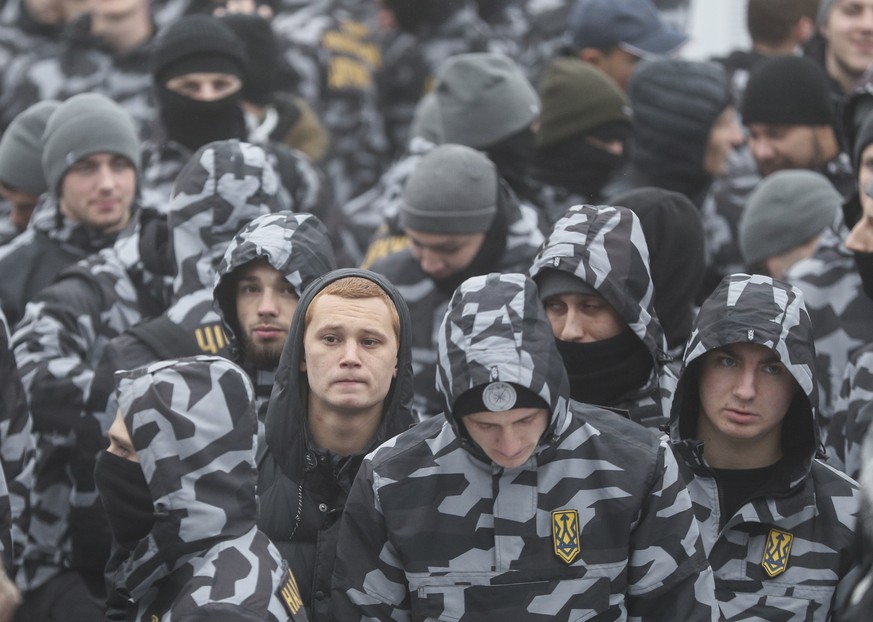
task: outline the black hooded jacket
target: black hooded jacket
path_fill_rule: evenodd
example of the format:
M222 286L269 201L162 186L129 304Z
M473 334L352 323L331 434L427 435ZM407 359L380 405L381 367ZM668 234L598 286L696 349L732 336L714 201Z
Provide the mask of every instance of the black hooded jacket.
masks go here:
M405 303L395 288L381 276L365 270L341 269L323 276L307 288L299 302L282 355L266 417L267 451L258 462L260 506L258 526L277 546L297 579L304 604L312 620L329 620L331 579L336 551L339 522L349 490L365 454L411 425L412 377L411 354L411 320ZM359 454L343 458L316 447L307 424L308 384L306 375L299 370L303 355L306 310L317 293L334 281L353 276L366 278L376 283L390 296L400 317L400 338L397 361L397 375L386 398L382 421L371 446Z

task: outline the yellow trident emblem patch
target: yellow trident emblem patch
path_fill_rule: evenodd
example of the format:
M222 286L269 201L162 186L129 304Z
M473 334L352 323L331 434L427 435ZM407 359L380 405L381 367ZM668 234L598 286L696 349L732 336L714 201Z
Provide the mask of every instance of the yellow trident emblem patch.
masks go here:
M556 556L568 564L572 563L581 551L580 543L579 522L578 512L574 510L553 510L551 514L554 552Z
M782 573L787 569L790 552L793 540L793 535L789 533L775 529L771 529L768 535L761 564L768 576L772 578Z

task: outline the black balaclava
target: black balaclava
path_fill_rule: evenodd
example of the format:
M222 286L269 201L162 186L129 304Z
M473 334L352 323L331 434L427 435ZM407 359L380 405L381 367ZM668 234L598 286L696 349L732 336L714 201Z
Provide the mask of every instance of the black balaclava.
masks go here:
M620 169L627 159L627 145L630 139L631 129L629 124L621 122L612 122L598 127L584 135L578 135L564 141L537 150L533 168L533 177L539 182L561 187L592 200L596 200L600 195L602 189L616 171ZM621 154L615 154L594 145L587 141L587 136L606 142L620 140L625 147Z
M220 100L202 101L192 99L169 90L165 86L170 79L191 73L225 73L233 75L243 81L246 59L242 43L231 28L215 17L204 15L189 15L172 24L158 36L152 58L152 72L159 115L169 138L194 151L213 141L231 139L246 139L247 133L242 107L242 89Z
M572 399L581 402L605 406L615 405L619 400L638 389L648 381L653 368L653 359L645 345L632 330L628 329L616 336L589 343L568 342L556 338L558 349L562 356L570 382Z
M523 198L530 193L530 171L535 155L535 133L527 127L487 148L482 149L497 168L499 175L508 182L511 188Z
M105 451L98 456L94 473L95 480L107 517L110 528L116 542L126 550L132 550L138 541L147 536L154 524L155 520L153 500L140 464Z
M468 266L459 272L442 279L430 278L441 291L449 295L468 278L496 271L505 251L509 226L508 210L509 190L501 184L498 193L498 208L493 220L486 234L482 245L479 251Z

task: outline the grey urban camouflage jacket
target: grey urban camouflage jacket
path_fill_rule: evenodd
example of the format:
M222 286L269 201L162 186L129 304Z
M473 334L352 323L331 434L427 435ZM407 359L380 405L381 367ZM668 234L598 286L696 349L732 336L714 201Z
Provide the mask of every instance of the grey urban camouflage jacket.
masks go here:
M834 622L867 622L873 609L873 431L868 429L863 441L859 441L863 446L862 466L859 481L861 489L861 508L858 535L860 561L856 568L854 581L847 579L844 583L845 589L839 594L833 617Z
M12 344L33 418L37 452L34 487L31 492L31 517L28 541L17 583L24 590L37 588L66 567L99 568L108 549L108 542L94 525L92 511L98 511L96 489L74 489L74 474L83 475L73 464L80 458L93 461L93 456L79 455L78 434L105 433L112 421L86 415L96 365L110 340L143 319L160 313L166 304L165 275L155 272L148 258L156 250L148 245L155 240L149 230L166 226L161 217L150 210L141 209L112 246L64 271L53 284L45 289L26 306L24 316L13 335ZM82 497L72 501L79 507L88 509L73 526L76 517L71 517L71 495ZM75 532L84 540L74 547L71 531Z
M299 81L294 92L310 104L330 132L331 142L323 167L331 182L338 206L375 184L387 163L388 145L379 104L376 76L382 62L381 53L372 26L365 21L373 14L374 5L356 0L293 0L284 2L272 24L283 58L296 73Z
M20 320L27 303L54 280L58 273L82 259L112 245L118 234L106 234L66 218L59 213L57 197L49 192L42 195L32 215L28 228L8 243L0 247L0 273L3 277L0 281L0 304L12 330Z
M85 15L65 27L62 40L55 46L36 46L20 52L8 65L4 74L0 99L0 127L4 128L21 112L37 102L52 99L63 101L77 94L92 92L104 94L130 113L141 138L146 138L155 115L149 59L153 48L152 38L125 52L116 53L99 37L91 34L91 16Z
M534 283L520 273L469 278L455 293L439 335L439 383L448 411L397 436L366 457L348 499L342 522L334 581L335 618L343 620L716 620L712 574L706 563L688 495L668 445L647 430L596 408L570 403L568 379ZM450 408L458 396L473 387L496 381L517 384L536 392L549 406L548 426L530 458L518 468L503 468L492 462L466 434Z
M15 360L10 345L10 333L4 316L0 310L0 465L4 476L1 483L8 492L8 508L0 499L0 538L4 566L10 576L14 577L15 565L24 548L30 517L29 493L33 485L34 452L35 448L32 433L32 423L25 395Z
M400 294L381 276L365 270L341 269L327 274L313 282L300 300L276 375L276 383L268 408L266 426L268 452L258 461L260 508L258 525L276 544L297 578L304 604L313 620L346 620L335 615L331 618L331 577L335 560L340 517L350 488L366 452L344 457L316 447L308 426L308 383L306 374L299 371L304 355L305 314L315 295L336 280L347 277L362 277L373 281L393 299L400 319L400 342L398 347L397 372L383 406L382 420L368 451L406 429L413 423L411 413L412 389L410 315Z
M844 472L857 480L862 470L862 446L873 416L873 344L869 344L854 353L846 367L839 393L837 397L835 411L828 428L825 442L828 463Z
M154 502L155 523L148 535L136 544L114 577L116 586L128 599L127 620L282 620L305 618L293 578L271 541L255 527L257 509L255 455L256 420L253 388L244 372L225 358L201 356L161 362L117 375L118 403Z
M415 382L415 393L413 404L418 416L425 417L439 413L443 409L442 400L435 387L437 356L437 332L452 293L439 286L423 270L404 237L404 242L400 248L379 259L372 264L371 269L387 277L398 289L409 307L413 321L412 338L412 359ZM500 244L505 244L503 252L495 257L491 270L507 273L526 271L543 241L540 225L539 214L535 209L520 203L507 184L502 183L498 203L498 219L502 220L506 240L491 240L486 236L485 245L494 244L495 248ZM492 223L492 232L498 226Z
M852 253L843 243L849 231L843 224L839 232L825 230L818 249L813 256L795 263L784 275L785 280L801 290L812 323L816 354L816 377L819 387L820 398L819 423L822 435L826 434L837 405L838 396L847 364L855 351L873 341L873 301L864 294Z
M592 287L606 300L648 349L653 359L653 369L649 380L636 391L615 403L606 406L627 411L630 419L650 427L665 423L669 414L677 378L670 367L665 335L656 314L653 302L655 293L649 269L649 251L638 217L631 210L622 207L580 205L570 208L554 227L529 269L532 279L547 269L561 270L573 274Z
M800 290L761 275L734 274L725 278L701 308L686 349L683 369L674 401L670 430L673 446L683 466L709 560L716 579L716 592L724 617L730 620L756 619L812 622L827 620L837 588L854 563L857 555L854 543L858 509L858 489L854 481L818 460L819 436L815 420L818 402L812 329ZM756 343L770 348L797 382L800 396L794 400L783 424L784 466L755 498L749 499L733 516L722 515L720 490L704 458L700 441L695 440L699 405L696 365L705 353L732 343Z

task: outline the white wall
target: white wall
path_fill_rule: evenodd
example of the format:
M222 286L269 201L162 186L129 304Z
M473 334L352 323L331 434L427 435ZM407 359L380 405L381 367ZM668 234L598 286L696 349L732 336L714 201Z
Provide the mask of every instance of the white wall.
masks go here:
M749 49L750 41L745 24L746 14L746 0L692 0L688 24L689 42L682 50L683 57L695 60L701 60L724 55L735 49Z

